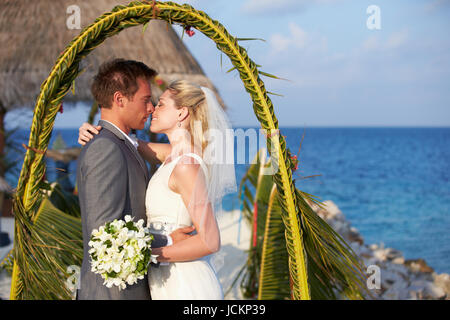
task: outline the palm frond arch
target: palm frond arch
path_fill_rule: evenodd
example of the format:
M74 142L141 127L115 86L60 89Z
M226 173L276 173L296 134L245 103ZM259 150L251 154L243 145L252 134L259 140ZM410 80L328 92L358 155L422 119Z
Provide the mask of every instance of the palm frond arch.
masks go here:
M109 37L113 36L124 29L139 25L144 25L152 19L164 20L171 24L179 24L195 28L216 43L218 49L230 58L252 100L254 111L263 129L273 132L278 129L278 121L274 113L273 105L268 95L256 64L250 59L246 51L238 43L238 39L229 34L224 26L212 19L206 14L188 5L181 5L170 2L132 2L125 6L117 6L110 12L104 14L83 30L66 48L61 54L53 67L49 76L42 84L40 93L36 101L28 146L18 184L14 207L16 217L15 228L14 260L11 293L11 299L24 299L36 297L27 287L33 280L42 282L40 290L45 290L46 277L61 277L61 284L64 278L60 276L66 272L61 265L54 265L48 274L40 274L45 278L38 279L27 270L32 263L36 271L39 267L51 266L53 259L45 252L35 257L29 258L35 248L26 248L27 241L36 236L37 221L42 218L39 209L43 198L39 186L45 174L44 154L48 146L56 115L63 99L80 72L79 65L82 59ZM282 209L282 215L286 230L286 242L289 255L289 266L293 287L292 298L297 299L310 299L305 260L305 253L302 242L299 211L291 169L292 164L287 152L285 138L276 133L267 137L267 147L273 162L278 164L278 170L273 177ZM63 292L58 295L53 295L48 297L64 298L68 296ZM71 226L72 221L68 217L67 224ZM71 255L66 255L66 261Z

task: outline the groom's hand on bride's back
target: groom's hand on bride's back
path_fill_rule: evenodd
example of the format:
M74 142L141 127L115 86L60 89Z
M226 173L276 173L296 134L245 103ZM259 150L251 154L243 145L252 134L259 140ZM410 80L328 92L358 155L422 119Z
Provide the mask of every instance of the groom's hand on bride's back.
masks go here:
M171 239L172 237L173 244L187 239L193 236L193 235L188 234L195 230L195 227L193 226L188 226L190 227L185 227L174 230L170 235Z
M87 143L92 139L93 139L94 135L92 134L98 134L102 127L100 126L94 126L88 123L83 123L81 127L79 129L79 134L78 143L84 146Z

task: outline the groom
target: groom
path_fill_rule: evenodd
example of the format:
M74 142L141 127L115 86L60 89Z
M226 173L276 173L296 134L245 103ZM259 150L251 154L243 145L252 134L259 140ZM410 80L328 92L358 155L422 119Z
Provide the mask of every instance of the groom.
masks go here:
M151 90L150 81L157 73L141 62L119 59L115 59L102 65L94 79L91 89L93 95L101 109L101 119L99 124L103 129L82 150L78 160L77 177L82 223L84 252L80 278L80 288L77 292L77 300L112 299L150 300L150 295L147 277L121 291L115 286L108 288L104 285L101 276L92 272L88 244L92 230L116 219L123 219L125 215L131 214L136 222L140 219L146 220L145 195L149 177L147 166L137 151L137 142L127 134L133 129L143 129L147 120L154 109L151 100ZM190 237L187 233L192 232L193 228L189 227L176 230L168 237L154 234L153 247L163 247Z

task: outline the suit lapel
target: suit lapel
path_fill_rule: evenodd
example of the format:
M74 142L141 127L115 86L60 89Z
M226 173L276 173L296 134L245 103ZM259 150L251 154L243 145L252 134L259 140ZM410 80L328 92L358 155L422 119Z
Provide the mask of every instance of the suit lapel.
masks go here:
M140 155L137 150L131 143L124 135L124 134L108 122L101 120L100 120L98 124L99 125L115 134L120 140L124 141L125 144L138 161L144 173L146 179L148 182L149 176L149 175L147 167L145 163L145 162Z
M136 148L126 139L125 138L125 143L126 145L131 151L134 155L135 156L144 172L146 180L148 181L149 177L148 176L148 170L144 160L143 159L140 155Z

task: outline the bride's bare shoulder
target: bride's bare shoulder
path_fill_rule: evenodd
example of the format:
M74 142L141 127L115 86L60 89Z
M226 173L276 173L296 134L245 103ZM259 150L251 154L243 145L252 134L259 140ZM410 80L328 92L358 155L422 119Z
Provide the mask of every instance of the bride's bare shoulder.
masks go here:
M180 176L178 177L182 177L185 175L189 177L190 176L194 174L197 176L199 172L201 166L198 158L186 155L183 155L176 164L173 171L173 175Z
M183 189L188 189L199 186L204 180L205 182L205 177L199 161L193 157L186 156L182 156L175 166L170 177L169 182L169 187L176 192L180 193Z

